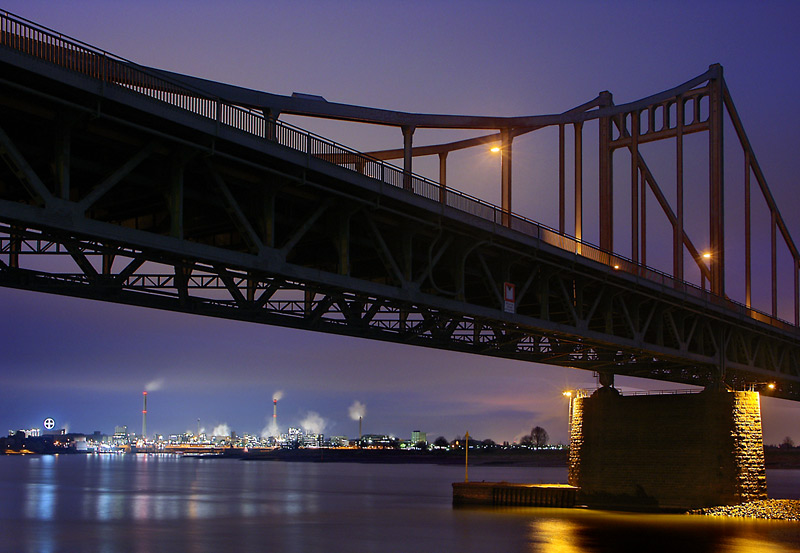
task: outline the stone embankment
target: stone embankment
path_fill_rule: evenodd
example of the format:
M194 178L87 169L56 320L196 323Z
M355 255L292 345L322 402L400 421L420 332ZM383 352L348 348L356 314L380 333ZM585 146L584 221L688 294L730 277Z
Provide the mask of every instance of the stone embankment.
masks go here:
M800 500L788 499L767 499L734 505L706 508L690 511L690 514L697 514L711 516L718 516L741 517L778 520L800 521Z

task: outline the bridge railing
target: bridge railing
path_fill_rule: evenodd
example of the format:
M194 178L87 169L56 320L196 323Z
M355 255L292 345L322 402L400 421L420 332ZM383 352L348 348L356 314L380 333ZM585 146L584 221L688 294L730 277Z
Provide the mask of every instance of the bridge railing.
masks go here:
M729 299L717 296L691 283L676 279L664 272L640 264L519 215L505 212L499 207L388 163L290 124L265 116L261 111L242 107L188 86L174 82L122 58L5 11L0 11L0 45L5 46L112 85L121 86L182 110L216 121L217 125L276 142L286 147L363 174L368 177L408 191L499 225L506 221L510 228L548 244L623 272L630 273L762 322L786 330L798 330L792 324Z

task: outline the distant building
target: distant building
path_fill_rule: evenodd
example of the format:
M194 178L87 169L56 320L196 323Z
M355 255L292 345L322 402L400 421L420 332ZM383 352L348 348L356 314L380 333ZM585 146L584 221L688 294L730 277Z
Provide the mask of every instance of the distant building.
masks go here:
M364 434L361 439L361 447L382 449L387 448L394 448L398 446L398 441L395 439L387 435L371 434Z
M414 445L420 442L427 443L427 432L422 432L418 430L414 430L411 434L411 441Z
M349 438L345 436L331 436L330 439L330 443L332 447L345 447L349 446Z
M300 444L304 447L320 447L324 441L324 434L305 434L302 438Z
M113 443L116 445L127 445L129 442L128 428L126 424L121 426L115 426L115 430L113 436Z
M20 430L25 433L26 437L40 437L41 435L41 429L37 428L32 428L30 429ZM9 434L10 436L14 434L14 432L10 430L9 429Z

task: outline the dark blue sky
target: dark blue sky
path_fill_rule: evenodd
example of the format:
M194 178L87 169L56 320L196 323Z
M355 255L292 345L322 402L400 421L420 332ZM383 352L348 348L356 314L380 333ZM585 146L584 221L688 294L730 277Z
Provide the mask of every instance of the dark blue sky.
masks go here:
M346 2L119 2L97 1L48 2L8 0L3 8L136 62L276 93L307 92L333 101L416 112L516 115L561 112L609 90L618 104L676 86L719 62L769 183L795 236L800 236L796 219L800 132L797 113L800 5L795 2ZM273 391L285 391L278 408L281 427L297 424L313 410L326 421L325 434L357 434L357 424L349 419L346 408L357 399L366 405L365 432L387 432L408 438L414 428L450 438L469 430L475 436L511 441L536 424L546 427L555 441L566 441L566 405L561 390L595 384L589 372L486 358L1 289L3 317L0 323L1 364L4 399L0 404L0 424L12 429L36 426L48 415L74 430L111 432L117 423L140 429L141 390L150 381L161 383L150 395L148 429L153 432L178 432L225 423L239 432L259 432L270 416ZM515 211L553 225L553 134L520 138L514 144ZM486 152L473 150L450 157L447 184L496 203L499 199L499 162ZM400 130L296 119L290 121L362 150L400 147ZM765 441L778 442L787 434L799 441L800 404L764 399ZM470 133L418 131L416 144L434 143ZM733 176L728 181L729 218L736 219L741 193ZM435 178L437 160L415 160L415 170ZM660 389L661 383L620 378L622 387ZM735 260L742 249L737 237L728 239L729 259ZM727 271L732 294L741 288L735 266ZM591 193L587 193L586 225L594 221ZM584 172L591 173L594 153L587 149ZM698 224L693 239L702 245L706 229ZM653 263L659 263L657 240L653 238ZM703 184L693 186L702 206ZM792 309L788 295L781 312ZM622 229L618 243L627 244Z

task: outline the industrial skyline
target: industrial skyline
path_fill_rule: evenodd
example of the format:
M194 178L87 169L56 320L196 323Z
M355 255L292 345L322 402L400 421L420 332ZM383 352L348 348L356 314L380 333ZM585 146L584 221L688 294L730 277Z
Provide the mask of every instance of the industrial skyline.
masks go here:
M90 2L66 7L43 2L6 2L6 9L138 62L285 95L297 91L320 94L331 100L412 111L511 115L558 112L610 88L622 101L655 92L698 73L711 63L721 62L753 143L785 213L793 213L792 176L798 173L796 122L775 107L790 104L800 79L787 62L800 54L800 42L788 22L796 21L799 9L782 1L755 8L744 2L718 15L720 5L700 3L684 18L657 7L645 9L622 3L640 24L627 31L632 48L608 30L618 24L611 11L578 2L564 7L508 2L491 9L470 2L456 14L452 3L413 4L406 8L352 4L329 13L321 4L260 8L252 3L232 3L223 10L209 3L164 6L148 2L129 8ZM296 423L316 413L334 434L355 424L347 409L356 400L370 407L364 426L397 433L426 424L429 435L457 436L464 433L510 441L540 423L556 441L566 441L566 403L560 393L567 388L593 388L595 379L588 372L269 327L2 289L4 357L0 369L12 397L0 409L0 418L7 426L28 427L51 415L77 429L100 417L134 427L143 386L152 395L149 425L155 432L194 427L196 418L253 432L269 424L274 389L285 390L280 418ZM453 186L496 203L498 161L485 152L452 169L447 178ZM303 120L300 125L362 150L395 147L400 138L384 131ZM764 400L765 443L778 443L786 435L797 436L798 406L781 400ZM540 159L516 155L515 168L523 178L534 171ZM522 191L518 203L523 214L536 215L535 194ZM680 33L682 43L664 33L654 37L646 32L656 21ZM619 378L617 385L629 388L660 388L660 383ZM383 21L379 31L363 21ZM703 25L719 15L723 24ZM414 169L424 173L426 161L418 162ZM425 133L414 139L425 144Z

